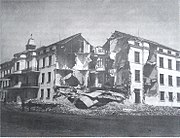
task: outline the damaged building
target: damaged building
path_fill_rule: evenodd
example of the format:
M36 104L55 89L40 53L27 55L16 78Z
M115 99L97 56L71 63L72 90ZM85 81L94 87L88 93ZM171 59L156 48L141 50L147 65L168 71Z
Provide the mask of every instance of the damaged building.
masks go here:
M25 51L14 54L13 60L1 64L0 69L1 100L12 101L26 100L35 98L46 103L47 102L53 102L55 98L64 95L78 107L82 107L83 103L85 108L95 105L113 101L121 102L126 100L132 103L140 103L161 106L167 106L180 107L180 51L167 47L152 41L117 31L115 31L103 46L94 47L79 33L57 42L49 45L37 48L33 38L31 37L28 41Z
M167 106L180 107L180 51L176 50L148 40L138 37L127 34L117 31L115 31L107 41L103 47L107 56L105 57L109 57L111 61L104 64L112 64L105 70L110 74L114 74L113 77L114 87L118 89L123 89L125 94L131 103L141 103L153 105L163 106Z

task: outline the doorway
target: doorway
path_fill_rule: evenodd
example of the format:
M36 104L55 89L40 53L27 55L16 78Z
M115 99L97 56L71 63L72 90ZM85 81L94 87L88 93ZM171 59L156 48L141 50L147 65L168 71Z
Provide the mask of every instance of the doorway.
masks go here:
M135 96L135 103L140 103L140 89L136 89L134 90Z

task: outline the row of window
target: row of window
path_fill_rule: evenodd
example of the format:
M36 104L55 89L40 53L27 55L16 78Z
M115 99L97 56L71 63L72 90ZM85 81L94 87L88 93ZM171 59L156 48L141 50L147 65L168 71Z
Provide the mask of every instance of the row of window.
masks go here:
M46 63L46 58L45 56L42 60L42 67L43 69L46 65L49 66L53 65L52 64L52 56L51 54L48 58L48 63L47 65ZM37 66L38 70L40 68L40 64L38 59L37 61Z
M169 50L168 49L167 54L171 55L173 53ZM163 53L164 52L162 48L159 48L159 52ZM176 56L179 56L179 53L176 52Z
M48 72L47 76L48 74L48 78L47 83L50 83L51 81L51 72ZM45 73L42 73L41 84L44 84L45 78Z
M1 81L0 86L2 88L8 87L10 85L9 80L5 81Z
M168 84L169 86L173 86L173 77L170 75L168 75ZM163 85L164 85L164 74L160 74L160 84ZM177 83L176 84L178 88L180 85L180 77L176 77L176 81Z
M7 74L11 74L12 70L10 69L2 71L1 70L0 78L2 78Z
M50 99L50 88L47 88L47 92L46 99ZM41 89L41 92L40 99L44 99L45 95L44 94L44 89Z
M163 57L159 57L159 66L160 68L164 68L164 58ZM170 59L168 59L168 69L172 69L172 60ZM180 61L176 61L176 70L179 71L180 71Z
M173 92L168 92L168 96L167 97L169 101L169 102L173 102L175 100L173 99L177 99L177 102L180 102L180 93L177 93L177 97L175 98L175 95L174 97ZM165 92L164 91L160 91L160 99L161 101L165 101L166 96L165 98Z

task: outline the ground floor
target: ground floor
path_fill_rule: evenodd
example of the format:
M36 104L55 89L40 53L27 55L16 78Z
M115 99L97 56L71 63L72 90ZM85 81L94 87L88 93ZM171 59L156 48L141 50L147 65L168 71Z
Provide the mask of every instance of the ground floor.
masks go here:
M22 100L25 100L37 98L38 89L37 88L33 89L35 88L26 89L28 88L18 88L16 89L12 89L2 90L1 92L2 98L1 96L2 100L3 101L10 102L14 101L13 102L21 103Z

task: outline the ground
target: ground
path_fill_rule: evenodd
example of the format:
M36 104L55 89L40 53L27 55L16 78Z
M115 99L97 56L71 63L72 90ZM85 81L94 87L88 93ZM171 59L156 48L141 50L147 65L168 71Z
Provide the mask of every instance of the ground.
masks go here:
M21 112L20 110L14 109L10 106L1 104L1 136L121 136L119 137L126 136L170 136L180 136L180 116L141 116L123 115L114 117L110 116L104 117L91 117L76 115L69 115L56 113L52 113L44 112L45 113L37 112Z

